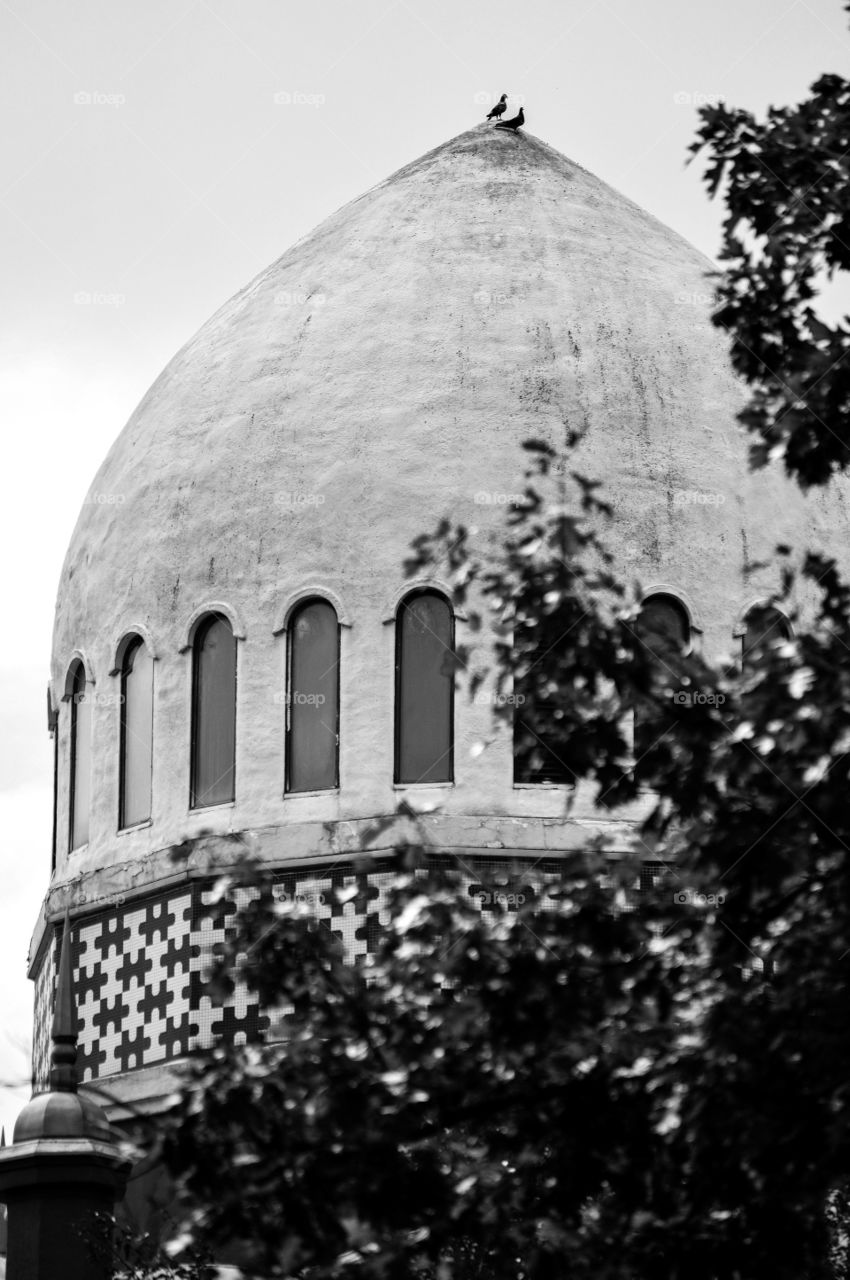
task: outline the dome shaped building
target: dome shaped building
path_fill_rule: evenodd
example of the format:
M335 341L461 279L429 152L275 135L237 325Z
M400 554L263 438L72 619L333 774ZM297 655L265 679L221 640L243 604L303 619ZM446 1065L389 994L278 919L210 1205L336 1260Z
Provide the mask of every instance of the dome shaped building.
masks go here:
M842 487L809 499L775 471L748 472L746 439L735 421L745 395L730 370L726 337L711 326L711 264L674 232L531 135L481 125L438 147L337 212L226 303L165 368L116 441L87 495L61 574L54 634L50 702L57 757L54 867L30 954L36 989L35 1084L44 1079L57 930L66 906L72 914L82 1079L108 1079L113 1096L153 1103L168 1089L168 1063L219 1036L242 1037L262 1031L263 1013L240 992L219 1008L202 992L202 970L236 903L209 904L211 878L247 851L276 870L284 891L311 896L355 956L372 947L381 921L382 873L367 911L323 901L323 890L346 881L365 834L404 800L421 811L433 852L461 855L476 872L518 857L567 857L600 819L578 796L567 812L564 781L516 781L510 731L493 723L491 707L453 690L439 657L465 634L442 580L405 578L403 564L413 539L447 516L487 530L503 524L505 496L521 491L528 437L562 445L566 426L582 435L574 466L599 480L615 514L606 536L623 572L679 616L691 642L713 657L734 650L748 609L778 585L771 571L757 567L778 544L843 546L850 523ZM377 858L392 851L400 826L369 844ZM681 502L681 494L714 494L711 502Z

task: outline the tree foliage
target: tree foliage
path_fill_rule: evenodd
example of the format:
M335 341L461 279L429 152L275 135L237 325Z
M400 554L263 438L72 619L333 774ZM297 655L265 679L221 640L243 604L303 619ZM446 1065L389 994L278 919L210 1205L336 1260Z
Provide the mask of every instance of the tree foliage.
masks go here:
M470 695L486 680L506 691L519 686L536 706L539 738L554 743L577 791L592 789L600 813L621 819L556 865L516 867L517 901L479 908L466 873L436 868L424 842L399 848L389 924L375 955L354 966L306 906L278 901L270 875L251 865L242 874L262 892L243 912L214 979L220 990L246 980L280 1021L282 1039L216 1050L201 1061L168 1130L164 1151L184 1195L193 1240L230 1255L255 1276L540 1280L567 1276L597 1280L817 1280L845 1276L850 1087L850 809L850 592L830 559L782 548L779 592L795 623L793 641L769 633L747 661L713 667L697 655L661 650L636 625L635 602L621 586L601 535L607 512L594 483L552 475L553 451L532 441L528 488L502 539L484 546L470 530L446 522L415 545L409 569L438 564L481 643L460 654ZM759 437L756 464L778 452L801 485L819 484L848 463L847 326L826 327L813 309L817 276L847 266L849 86L830 75L799 108L771 111L761 126L745 112L707 107L697 147L709 150L708 183L728 201L720 322L734 334L733 360L754 391L743 421ZM638 759L630 735L635 713L643 726ZM537 745L528 737L517 746L532 761ZM367 863L351 895L366 894Z
M762 124L749 112L720 104L702 109L702 124L692 152L707 151L706 184L711 196L723 190L727 208L721 257L724 270L718 286L720 302L713 320L732 335L732 362L753 389L751 399L740 420L758 439L751 453L756 466L780 456L788 473L804 486L825 484L834 473L846 470L850 456L850 330L846 320L831 326L816 312L818 286L850 268L850 82L832 73L815 82L807 99L795 107L771 108Z

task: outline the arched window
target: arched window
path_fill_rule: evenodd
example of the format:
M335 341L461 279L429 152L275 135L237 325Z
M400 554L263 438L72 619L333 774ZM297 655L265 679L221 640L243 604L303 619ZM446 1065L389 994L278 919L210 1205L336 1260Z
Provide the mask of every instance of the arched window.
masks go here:
M73 670L71 682L70 727L70 778L69 849L73 851L88 842L90 809L91 781L91 702L87 697L85 668L79 660Z
M191 753L191 807L198 808L233 801L235 794L236 657L236 642L230 622L221 614L210 614L198 623L193 642L192 742Z
M335 609L324 600L316 599L300 605L294 615L289 628L286 737L286 791L293 792L329 789L338 786L339 626Z
M399 607L396 619L396 697L395 782L402 783L450 782L453 778L454 627L452 610L446 599L435 591L423 591L407 597Z
M668 679L674 693L680 666L679 659L689 651L691 643L690 620L684 607L674 596L664 593L657 593L646 598L642 604L635 627L636 635L663 676ZM650 723L639 705L634 712L634 746L636 766L639 770L641 760L666 733L675 728L676 718L674 714L660 718L654 715Z
M151 815L151 799L153 728L153 660L141 636L135 636L126 647L121 668L120 778L119 799L119 828L126 828L148 820Z
M48 686L47 695L48 731L53 743L53 793L52 816L51 861L51 871L56 871L58 847L58 809L59 779L59 746L58 713L54 710L50 687Z
M690 625L687 613L681 603L671 595L659 593L647 598L642 604L638 617L636 629L638 637L659 663L664 663L686 652L690 646Z
M744 620L745 629L742 635L742 661L745 666L755 658L758 652L773 643L790 639L791 631L787 618L774 606L767 604L758 604L749 609Z

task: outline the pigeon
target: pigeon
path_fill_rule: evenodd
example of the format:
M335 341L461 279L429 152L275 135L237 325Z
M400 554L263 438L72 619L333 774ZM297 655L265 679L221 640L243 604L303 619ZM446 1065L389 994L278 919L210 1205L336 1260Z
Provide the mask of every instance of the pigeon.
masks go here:
M505 121L498 121L495 127L503 130L508 129L516 132L525 122L524 110L521 106L518 114L509 120Z
M507 94L502 94L497 104L491 109L486 118L488 120L495 118L498 119L505 112L506 108Z

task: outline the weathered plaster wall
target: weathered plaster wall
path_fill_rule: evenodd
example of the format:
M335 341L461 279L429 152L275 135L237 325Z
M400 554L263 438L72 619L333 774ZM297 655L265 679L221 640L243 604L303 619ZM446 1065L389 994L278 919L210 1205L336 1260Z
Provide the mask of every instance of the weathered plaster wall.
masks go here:
M777 473L748 474L745 442L734 418L744 396L729 371L725 337L710 326L710 263L673 232L539 140L479 126L410 165L330 218L227 303L174 358L139 405L95 478L69 548L58 595L52 677L58 701L73 651L85 653L94 677L94 763L90 842L67 856L69 704L60 703L59 862L49 906L59 908L65 883L88 893L137 891L175 875L162 850L205 832L248 832L269 859L309 858L347 847L367 820L393 810L393 627L386 622L404 582L402 564L411 540L446 515L483 528L502 522L504 505L475 503L476 494L519 493L525 458L519 444L533 435L560 444L566 424L586 433L575 466L600 480L616 514L609 538L626 578L676 588L694 603L706 653L726 653L741 609L776 583L750 568L779 542L842 549L850 525L844 487L807 500ZM563 791L513 787L509 735L492 726L489 708L458 695L455 786L406 789L417 804L439 804L438 847L570 848L581 829L561 822ZM342 629L341 785L338 793L284 798L284 636L276 633L288 600L309 584L336 594L351 625ZM184 648L192 615L207 602L225 602L241 620L235 805L189 812L189 655ZM117 639L136 624L144 625L155 648L153 819L149 826L117 835L119 677L111 676ZM180 874L233 852L207 839ZM679 506L677 493L721 494L720 502ZM468 748L481 737L491 744L475 759ZM580 803L574 821L592 816Z

